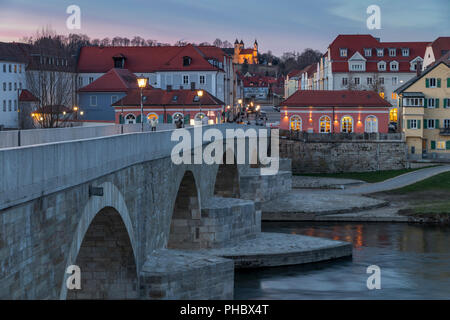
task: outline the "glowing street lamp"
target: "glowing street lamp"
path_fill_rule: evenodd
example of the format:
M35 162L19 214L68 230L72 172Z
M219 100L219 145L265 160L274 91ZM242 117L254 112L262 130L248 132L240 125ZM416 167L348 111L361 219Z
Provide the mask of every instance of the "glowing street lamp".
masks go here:
M141 132L145 131L144 130L143 119L144 119L143 110L143 88L145 88L147 84L147 78L145 78L142 74L141 76L137 78L138 86L140 89L140 94L141 112Z

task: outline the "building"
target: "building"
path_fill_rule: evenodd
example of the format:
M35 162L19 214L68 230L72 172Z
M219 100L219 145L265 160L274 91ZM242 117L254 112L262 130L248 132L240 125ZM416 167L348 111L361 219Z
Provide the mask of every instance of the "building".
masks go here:
M372 133L378 132L383 133L388 133L390 103L382 98L376 92L370 91L332 90L299 90L292 95L280 104L281 109L280 114L280 129L298 131L304 131L312 133L361 133L365 132Z
M134 47L83 47L80 52L78 63L78 88L83 87L93 82L113 68L120 69L126 69L138 76L144 76L149 79L149 83L153 88L167 89L168 85L175 89L190 89L193 85L198 89L203 89L227 104L236 104L234 90L235 72L232 60L222 49L212 46L195 46L190 44L185 46Z
M427 45L424 57L423 65L422 70L425 70L428 66L432 65L435 61L439 60L445 54L450 51L450 37L438 37L436 40L431 43Z
M305 90L368 90L378 92L380 96L390 102L392 106L390 112L390 121L398 122L397 96L395 90L415 76L423 64L425 51L430 42L383 42L371 35L339 35L329 46L326 52L319 61L302 73L300 89Z
M115 122L115 111L112 105L119 100L124 97L134 89L138 89L137 77L127 69L113 68L96 80L78 90L79 100L79 106L83 113L79 120L94 122Z
M400 97L398 106L402 109L402 129L405 134L409 154L411 158L422 158L422 156L432 158L450 158L450 53L447 54L430 66L421 74L412 79L396 90L396 92Z
M191 124L193 119L199 121L207 117L209 123L221 123L222 113L225 109L224 103L206 91L202 91L203 95L199 97L198 90L192 89L173 89L169 86L166 90L152 88L143 90L143 106L145 116L148 120L152 118L156 119L160 123L173 123L176 117L180 117L184 119L184 124ZM115 123L141 123L141 111L140 107L141 101L140 89L134 89L127 95L113 104L115 111Z
M256 39L253 46L253 48L247 48L247 50L244 46L244 43L241 39L240 43L236 38L236 40L234 44L233 63L236 64L258 64L258 43Z
M19 117L18 113L19 109L19 99L21 90L26 88L26 73L27 59L19 44L11 43L0 43L0 127L7 128L19 128Z
M287 74L284 85L284 98L286 99L298 90L300 89L300 85L301 81L300 81L303 70L294 69Z

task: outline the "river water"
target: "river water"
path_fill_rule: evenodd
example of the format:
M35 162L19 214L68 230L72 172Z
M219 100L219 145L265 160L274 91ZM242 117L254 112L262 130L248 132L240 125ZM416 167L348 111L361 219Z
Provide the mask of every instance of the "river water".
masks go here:
M263 232L279 232L322 237L351 242L353 243L353 257L307 265L248 270L237 272L235 278L235 299L450 299L450 227L446 227L399 223L337 223L291 222L287 223L263 223ZM381 270L381 289L369 290L366 283L369 276L366 272L369 265L378 265Z

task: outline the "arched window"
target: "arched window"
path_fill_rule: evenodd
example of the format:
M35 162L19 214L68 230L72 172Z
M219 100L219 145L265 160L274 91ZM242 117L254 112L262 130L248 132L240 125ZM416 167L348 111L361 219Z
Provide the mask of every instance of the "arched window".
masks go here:
M365 132L370 133L374 133L378 132L378 119L374 116L368 116L365 121Z
M341 121L341 132L350 133L354 132L353 131L353 120L351 116L344 116Z
M184 119L184 115L182 113L178 112L177 112L173 114L173 119L174 121L180 118L183 119Z
M302 121L300 117L297 115L295 115L290 118L290 130L295 131L301 131L302 129Z
M207 116L203 113L197 113L195 116L195 120L197 121L201 121L202 119L206 117Z
M136 123L136 118L133 114L129 114L127 115L126 115L125 119L125 123L128 124L132 124Z
M319 121L319 132L322 133L330 133L331 131L331 121L330 117L326 116L322 116Z
M148 121L151 121L149 120L154 119L158 121L159 120L159 116L155 113L149 113L147 116Z

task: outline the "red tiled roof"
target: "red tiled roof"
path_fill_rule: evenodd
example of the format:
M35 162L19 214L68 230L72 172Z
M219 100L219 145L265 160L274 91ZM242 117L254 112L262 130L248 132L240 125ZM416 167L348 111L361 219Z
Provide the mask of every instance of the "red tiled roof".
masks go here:
M450 50L450 37L439 37L429 45L432 47L435 60L439 59Z
M127 69L121 69L113 68L105 74L94 81L88 85L78 90L80 92L126 92L130 90L138 87L137 82L137 77Z
M185 46L135 47L84 47L81 49L78 63L78 72L83 73L104 73L113 68L114 64L113 58L121 55L126 58L124 67L132 72L179 71L177 70L190 71L216 71L219 69L209 63L199 49L190 44ZM183 56L187 56L191 58L191 64L187 66L183 66Z
M384 61L387 63L394 61L399 62L399 68L398 72L416 72L410 70L410 61L419 56L423 58L426 47L430 42L381 42L372 36L370 35L340 35L329 45L330 53L330 57L332 61L332 72L349 72L348 65L348 60L358 51L366 60L366 72L378 72L377 62ZM388 48L397 48L396 56L393 57L389 56ZM347 48L347 57L340 57L340 48ZM401 48L409 48L409 56L404 57L401 52ZM378 58L376 50L378 48L384 48L384 55ZM365 56L364 49L372 49L372 55L368 57ZM385 70L390 71L389 66Z
M311 106L316 107L328 107L332 106L341 107L349 106L374 107L386 107L391 106L389 102L381 98L375 91L370 91L330 90L332 91L324 90L298 90L287 99L280 104L281 106L296 107L307 107Z
M26 89L23 89L20 94L19 99L19 101L28 102L35 102L39 101L31 92Z
M144 101L143 105L146 106L188 106L211 105L215 105L219 106L224 105L224 103L203 89L204 94L200 99L200 101L194 101L194 99L197 95L197 90L182 89L169 91L160 89L145 89L143 92ZM140 105L140 90L131 90L129 94L112 105L113 107L130 106L135 106ZM173 99L176 95L177 99Z
M302 72L302 70L295 69L293 70L288 73L288 77L291 78L297 76L299 76Z

